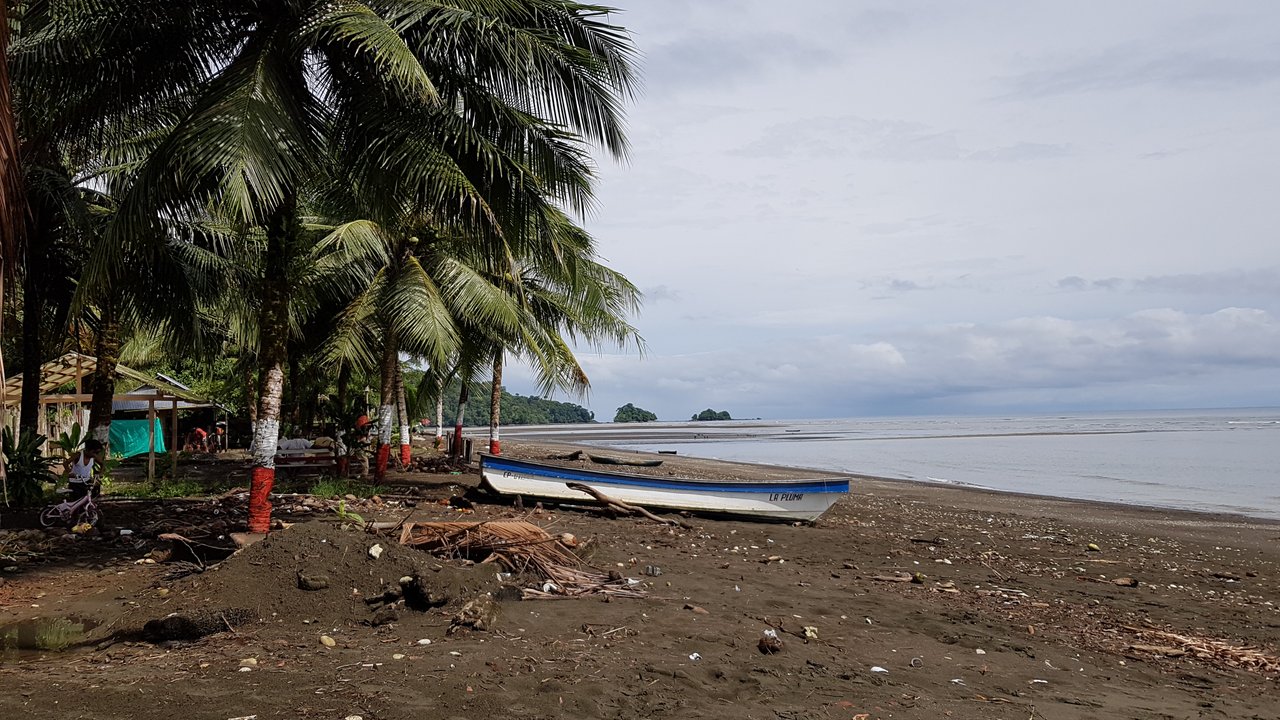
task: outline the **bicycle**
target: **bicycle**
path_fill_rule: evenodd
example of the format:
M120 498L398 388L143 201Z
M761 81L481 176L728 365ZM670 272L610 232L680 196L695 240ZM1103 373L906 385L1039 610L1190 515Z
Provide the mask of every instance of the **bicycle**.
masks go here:
M94 527L100 518L100 513L96 504L93 499L93 493L92 489L82 497L74 501L68 499L56 505L49 506L40 513L39 520L43 527L50 527L60 524L70 528L85 522Z

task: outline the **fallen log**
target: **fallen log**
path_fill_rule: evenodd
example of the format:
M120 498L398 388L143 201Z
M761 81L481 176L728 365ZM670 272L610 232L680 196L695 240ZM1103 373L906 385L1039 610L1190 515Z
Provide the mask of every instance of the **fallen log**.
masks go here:
M639 514L647 518L666 525L679 525L676 521L662 518L641 507L632 505L610 498L599 491L584 484L574 482L570 482L565 485L571 489L588 494L603 504L628 514Z

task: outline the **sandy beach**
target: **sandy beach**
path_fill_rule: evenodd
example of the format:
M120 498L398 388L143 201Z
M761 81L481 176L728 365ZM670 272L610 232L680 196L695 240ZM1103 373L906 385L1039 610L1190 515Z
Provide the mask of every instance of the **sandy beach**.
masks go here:
M133 537L55 544L51 555L18 558L0 586L0 628L34 618L92 620L84 646L60 652L9 652L0 665L0 708L12 717L189 718L486 718L1044 718L1271 718L1280 716L1280 593L1276 592L1280 524L1235 517L1161 511L864 478L813 527L686 517L675 528L644 519L483 502L466 515L438 503L478 483L478 476L410 473L383 500L348 504L369 519L492 519L519 518L591 541L591 565L636 579L645 597L499 602L497 619L488 630L448 635L450 618L466 595L495 588L493 566L461 567L397 545L381 565L362 554L377 538L339 527L332 513L300 511L286 518L323 534L326 554L290 548L290 530L206 573L165 580L171 565L134 563L149 556L156 540ZM391 624L369 625L366 599L391 576L424 564L452 589L449 603L425 612L403 612ZM257 615L227 622L226 630L192 641L155 644L134 638L103 639L171 612L235 606ZM665 456L661 473L748 478L816 473ZM335 585L315 595L296 589L294 577L327 557ZM542 459L566 446L509 441L503 454ZM231 497L218 510L232 526L244 513ZM759 643L767 630L779 636L781 651L764 654ZM255 585L227 584L248 571ZM121 506L111 526L133 520Z

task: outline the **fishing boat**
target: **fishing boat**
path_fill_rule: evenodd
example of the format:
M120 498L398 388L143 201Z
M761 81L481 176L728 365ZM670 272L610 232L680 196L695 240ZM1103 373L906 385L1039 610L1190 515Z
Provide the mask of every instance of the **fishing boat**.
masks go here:
M621 466L646 467L659 467L664 461L659 459L653 460L620 459L612 457L588 454L589 459L593 462L599 464Z
M481 468L484 485L502 496L522 496L580 502L592 500L587 493L568 487L572 483L586 485L611 499L644 507L703 513L737 515L788 521L814 521L849 491L849 478L788 479L753 482L740 482L626 474L593 469L573 468L525 460L481 454Z

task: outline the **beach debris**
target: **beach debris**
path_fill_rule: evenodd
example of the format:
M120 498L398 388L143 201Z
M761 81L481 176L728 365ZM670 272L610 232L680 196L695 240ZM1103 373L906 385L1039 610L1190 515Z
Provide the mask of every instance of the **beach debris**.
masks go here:
M1132 633L1142 640L1157 644L1129 645L1130 650L1169 657L1188 655L1200 660L1222 664L1235 668L1266 673L1280 673L1280 657L1267 654L1258 648L1236 645L1223 640L1201 636L1128 626L1121 626L1126 631Z
M610 498L594 488L581 483L569 482L566 487L589 495L612 510L625 514L638 514L665 525L679 525L677 521L660 517L641 507L629 504Z
M561 454L551 454L547 456L548 459L576 461L581 459L584 454L580 449L569 453Z
M1086 547L1087 551L1092 552L1102 552L1101 547L1095 543L1088 543Z
M690 661L696 662L701 661L702 657L699 653L695 652L688 656Z
M875 673L886 673L890 672L885 668L880 666L873 666L870 668L870 672Z
M1111 582L1115 585L1123 587L1138 587L1139 583L1137 580L1131 577L1120 577L1112 580Z
M524 521L454 521L450 522L411 522L403 524L399 540L401 544L423 550L442 558L469 560L476 563L498 563L514 574L533 572L542 578L541 586L522 588L521 599L551 599L598 594L609 596L635 598L644 597L646 593L625 578L582 567L582 560L560 542L560 538L549 534L540 526Z
M380 558L384 551L384 550L380 544L375 544L368 549L368 554L371 558L375 560Z
M651 565L647 565L643 571L645 575L654 577L662 575L662 569L658 566Z
M578 548L579 542L574 534L568 532L560 534L559 539L560 543L570 548Z
M907 573L897 573L893 575L880 575L872 576L870 579L874 581L909 583L914 581L914 575Z
M248 658L240 659L239 665L242 667L257 667L258 663L257 659L252 657Z
M912 657L908 665L912 668L922 668L924 664L922 657Z
M498 614L498 605L490 594L486 593L467 602L453 618L447 633L452 634L467 630L486 631L491 630L496 622Z
M317 591L325 589L329 587L329 576L322 574L315 574L313 575L302 572L298 572L297 582L299 589L306 591Z
M431 644L433 642L429 639L424 638L418 640L416 644L420 646L426 646Z
M330 648L334 647L338 644L335 639L327 635L321 635L320 640L321 644L325 646Z
M815 626L803 626L803 634L806 639L811 639L815 640L818 639L818 628Z
M695 614L704 615L708 615L709 613L706 609L692 604L684 604L683 609L691 611Z
M406 655L402 653L396 653L392 655L392 659L397 661L405 659Z

